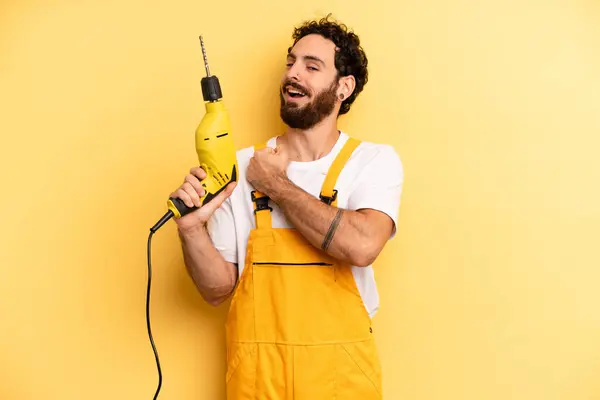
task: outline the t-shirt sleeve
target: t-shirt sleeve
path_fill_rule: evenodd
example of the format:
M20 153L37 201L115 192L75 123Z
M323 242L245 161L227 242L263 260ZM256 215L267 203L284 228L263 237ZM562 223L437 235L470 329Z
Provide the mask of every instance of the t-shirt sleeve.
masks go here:
M354 210L370 208L386 213L393 221L394 225L390 239L394 237L397 230L399 209L401 201L401 197L404 180L404 173L402 161L393 147L388 145L379 145L377 150L364 166L358 175L356 184L348 200L348 208Z
M231 198L230 196L215 211L209 219L207 223L207 230L216 249L223 257L227 261L236 264L238 263L237 256L236 228L235 226Z

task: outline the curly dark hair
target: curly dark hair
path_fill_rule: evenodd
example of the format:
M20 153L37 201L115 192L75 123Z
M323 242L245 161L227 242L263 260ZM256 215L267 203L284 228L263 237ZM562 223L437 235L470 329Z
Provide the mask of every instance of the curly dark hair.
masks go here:
M337 46L335 57L335 66L337 70L337 77L353 75L355 79L355 88L351 95L342 102L339 113L341 115L347 113L350 109L351 105L367 83L368 79L368 69L367 71L368 60L364 51L361 46L359 38L355 33L348 29L346 25L329 20L331 13L317 21L305 21L301 26L294 28L292 36L294 46L301 38L310 34L318 34L332 41Z

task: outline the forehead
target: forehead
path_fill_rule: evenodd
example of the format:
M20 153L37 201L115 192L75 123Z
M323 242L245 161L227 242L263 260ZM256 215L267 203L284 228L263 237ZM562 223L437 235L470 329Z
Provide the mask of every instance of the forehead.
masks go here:
M317 34L310 34L299 40L289 51L289 56L299 59L312 59L316 58L324 63L326 67L334 66L334 59L336 47L333 42Z

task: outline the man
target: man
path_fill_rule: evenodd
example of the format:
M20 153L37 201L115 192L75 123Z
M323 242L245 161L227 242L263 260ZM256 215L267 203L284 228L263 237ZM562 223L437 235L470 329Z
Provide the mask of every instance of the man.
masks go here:
M239 181L231 184L215 199L195 212L177 220L186 268L202 296L209 304L218 305L232 296L227 325L227 399L293 399L297 400L352 399L381 399L381 372L370 321L379 305L372 265L386 243L395 234L403 177L403 167L392 146L358 141L337 129L338 116L347 113L367 81L367 59L355 34L326 18L319 21L308 22L294 30L294 42L287 55L287 67L280 86L281 118L289 126L284 134L270 138L267 143L238 151ZM199 181L206 176L203 170L193 167L182 185L172 195L185 201L189 206L197 205L204 192Z

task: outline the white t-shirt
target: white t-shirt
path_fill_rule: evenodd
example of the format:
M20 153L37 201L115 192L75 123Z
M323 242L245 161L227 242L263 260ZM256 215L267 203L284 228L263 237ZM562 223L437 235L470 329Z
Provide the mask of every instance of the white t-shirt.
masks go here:
M398 217L404 174L400 158L392 146L362 141L345 165L338 178L334 188L338 190L338 207L353 210L364 208L376 209L389 215L394 222L394 230L390 239L395 235ZM216 248L222 255L226 261L237 264L240 278L244 267L249 231L255 227L254 207L250 194L254 189L246 179L246 170L250 159L254 153L254 147L250 146L237 152L239 172L238 184L232 194L215 212L207 224L208 231ZM330 166L348 138L347 133L341 132L338 140L329 154L317 160L309 162L291 162L287 171L288 178L295 184L318 199L326 175ZM372 318L379 308L379 298L372 266L362 267L352 266L353 274L367 311ZM272 227L277 228L293 228L275 203L271 201L272 213ZM271 137L267 143L268 147L276 148L276 137Z

